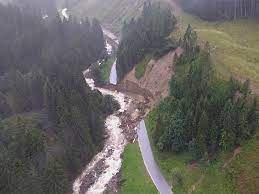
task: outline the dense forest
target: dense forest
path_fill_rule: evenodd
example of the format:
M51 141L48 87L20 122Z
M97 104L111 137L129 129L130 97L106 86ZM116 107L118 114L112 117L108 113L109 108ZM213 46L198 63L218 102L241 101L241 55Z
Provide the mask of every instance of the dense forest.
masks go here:
M151 53L158 57L171 49L177 46L167 38L173 30L176 24L176 19L169 8L161 5L160 3L152 3L152 5L149 1L144 4L142 13L140 17L136 19L133 19L129 22L124 24L122 30L121 41L118 48L117 55L117 68L118 76L121 78L129 71L143 58L146 53Z
M170 85L170 97L163 101L155 111L153 115L153 121L156 123L152 133L155 143L160 151L181 152L188 151L193 154L193 159L198 159L203 158L207 159L213 157L221 150L227 150L232 149L239 145L244 141L252 137L255 133L258 126L258 115L256 111L257 100L251 94L249 79L243 84L232 78L228 81L219 80L214 76L210 58L210 49L209 44L206 44L204 49L197 46L197 33L189 26L180 45L184 49L184 53L177 61L177 68L183 69L171 78Z
M207 0L182 0L181 3L182 3L182 7L188 12L194 13L204 19L210 20L227 19L249 18L259 17L259 1L257 0L213 0L215 1Z
M86 84L81 71L88 67L91 63L96 61L106 54L104 39L101 27L97 19L90 22L87 18L79 24L74 20L61 20L58 14L54 19L43 19L36 11L10 6L0 5L0 100L0 194L8 194L63 194L71 192L72 180L75 176L102 146L103 138L103 128L105 115L114 110L109 106L114 100L109 96L103 97L99 92L91 90Z

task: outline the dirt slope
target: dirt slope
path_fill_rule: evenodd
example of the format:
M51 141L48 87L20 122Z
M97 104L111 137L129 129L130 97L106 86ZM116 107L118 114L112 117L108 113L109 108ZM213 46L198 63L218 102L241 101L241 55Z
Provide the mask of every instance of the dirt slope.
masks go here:
M127 74L123 80L122 79L122 84L128 82L132 82L138 85L139 87L144 89L148 91L153 95L155 102L156 102L167 96L168 96L169 90L169 81L174 73L174 69L173 62L175 54L179 55L178 56L182 53L182 50L183 49L179 48L174 51L172 51L167 54L158 60L151 60L149 63L144 76L139 80L135 78L135 68Z

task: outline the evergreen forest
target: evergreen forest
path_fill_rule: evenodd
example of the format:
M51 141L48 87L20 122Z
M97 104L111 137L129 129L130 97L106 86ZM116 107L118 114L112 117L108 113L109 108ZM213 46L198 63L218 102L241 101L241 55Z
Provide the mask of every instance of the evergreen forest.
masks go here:
M170 8L163 5L159 3L150 3L150 1L144 2L143 10L141 16L136 19L133 19L129 22L124 24L122 28L121 36L121 41L118 48L117 55L117 70L119 78L121 78L135 66L139 62L144 58L145 54L151 53L155 58L159 58L164 54L172 49L177 47L176 43L169 39L168 37L175 27L176 23L176 18L172 13Z
M181 69L176 75L172 76L170 83L170 96L159 105L151 116L155 124L155 129L153 129L152 134L155 144L160 151L166 151L179 153L188 151L193 154L193 160L202 159L210 160L215 157L219 152L233 149L242 143L255 135L258 124L258 114L256 110L257 103L256 99L251 93L249 80L241 83L233 78L227 81L217 79L214 75L210 57L210 47L208 43L202 48L197 45L197 34L189 24L183 39L179 42L184 50L183 55L177 59L176 68Z
M115 100L109 96L103 96L99 91L92 91L85 81L82 72L92 63L106 55L105 44L102 29L96 18L91 21L86 18L79 23L75 20L62 20L57 12L55 17L44 19L40 13L32 9L0 4L0 99L0 194L63 194L70 193L72 189L72 182L84 166L89 162L96 152L102 148L104 123L105 116L113 111L113 107L107 106Z

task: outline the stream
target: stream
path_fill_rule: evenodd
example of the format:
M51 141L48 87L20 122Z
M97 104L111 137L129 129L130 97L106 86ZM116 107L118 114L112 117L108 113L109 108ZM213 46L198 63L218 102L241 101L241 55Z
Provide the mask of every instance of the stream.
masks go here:
M85 78L86 82L90 86L92 90L97 89L104 95L112 95L119 103L121 107L120 110L107 117L105 122L106 132L108 137L105 141L103 150L97 154L85 168L81 174L75 181L73 185L73 194L99 194L104 193L114 177L119 173L122 163L122 155L125 147L128 143L123 133L123 129L121 127L122 121L120 115L127 111L130 106L132 99L124 94L119 92L113 91L106 89L96 87L93 79ZM154 159L147 132L144 121L142 120L139 125L137 133L138 133L138 140L142 156L147 170L158 191L163 194L172 194L171 188L164 178ZM117 85L116 59L115 61L110 72L110 84ZM104 29L104 34L114 41L117 45L119 43L118 39L109 31ZM108 53L111 47L107 41L106 46ZM86 75L90 70L86 70L83 75Z
M90 194L98 194L102 193L106 190L106 186L116 174L120 171L122 160L121 156L127 143L121 128L121 120L119 114L127 110L131 101L131 99L121 93L112 91L106 89L95 87L94 80L87 78L85 80L92 90L96 89L100 91L104 95L112 95L119 103L121 107L119 111L107 117L105 122L106 132L108 137L105 141L104 147L102 151L98 153L86 167L82 173L76 180L73 185L73 194L79 194L83 193ZM117 83L116 59L111 69L110 78L110 83L116 85ZM106 49L110 48L110 46L106 41ZM111 38L115 41L115 35ZM83 73L85 74L90 71L87 70Z
M120 170L122 161L121 156L126 145L126 140L124 136L120 127L121 123L120 117L117 115L126 111L130 103L130 99L126 100L127 97L124 94L107 90L102 88L97 88L94 84L94 80L86 78L86 81L92 89L97 89L104 95L112 95L119 103L121 107L119 111L107 117L105 122L106 130L107 135L108 133L108 137L105 141L105 144L103 150L95 156L91 162L87 166L81 175L77 179L74 183L73 188L74 194L86 193L87 194L98 194L102 193L106 190L106 186L109 182ZM90 172L95 172L94 176L98 176L92 185L88 188L82 188L83 182L87 176L92 176ZM100 174L97 175L96 169L99 162L101 162L101 166L104 166L104 172L97 172ZM87 190L83 193L82 190Z

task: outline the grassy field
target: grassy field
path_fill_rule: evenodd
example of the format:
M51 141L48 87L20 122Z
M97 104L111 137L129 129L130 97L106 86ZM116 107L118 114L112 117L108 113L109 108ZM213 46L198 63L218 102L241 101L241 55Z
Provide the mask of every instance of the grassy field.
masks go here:
M108 60L104 62L101 66L101 69L102 77L105 83L109 83L109 79L112 66L115 60L115 58L109 58Z
M198 163L190 164L192 158L189 153L176 154L159 152L153 144L152 147L156 161L164 174L169 183L171 183L173 179L173 175L176 171L181 175L182 183L173 186L173 190L175 194L189 193L194 185L196 189L191 193L203 194L207 193L212 194L235 194L237 193L250 194L259 192L259 183L258 181L259 171L255 169L259 169L259 146L258 135L241 147L241 153L235 157L231 163L227 167L223 169L224 164L232 158L232 152L228 153L221 153L213 163L209 164L203 161ZM154 109L149 115L146 120L147 128L152 143L152 131L155 125L156 113Z
M197 31L199 39L200 44L204 44L207 40L210 43L211 47L212 58L215 65L215 69L218 77L225 79L229 79L229 76L234 76L241 80L247 79L249 78L256 87L259 87L259 21L249 20L226 21L224 22L209 22L202 20L195 16L184 13L178 17L180 24L180 29L173 34L179 37L183 35L186 29L188 24L191 24L193 28Z
M259 133L257 133L257 136L251 140L246 144L242 146L242 150L240 155L232 162L228 169L229 173L231 173L232 177L233 177L239 193L259 193L259 180L258 182L259 172Z
M123 158L124 158L122 166L122 184L120 193L123 194L158 194L158 193L152 181L147 172L143 162L140 150L138 144L129 144L126 148L124 152Z
M135 76L137 79L141 79L142 77L143 76L144 76L147 66L152 57L152 55L146 55L142 60L142 61L137 64L135 70Z

